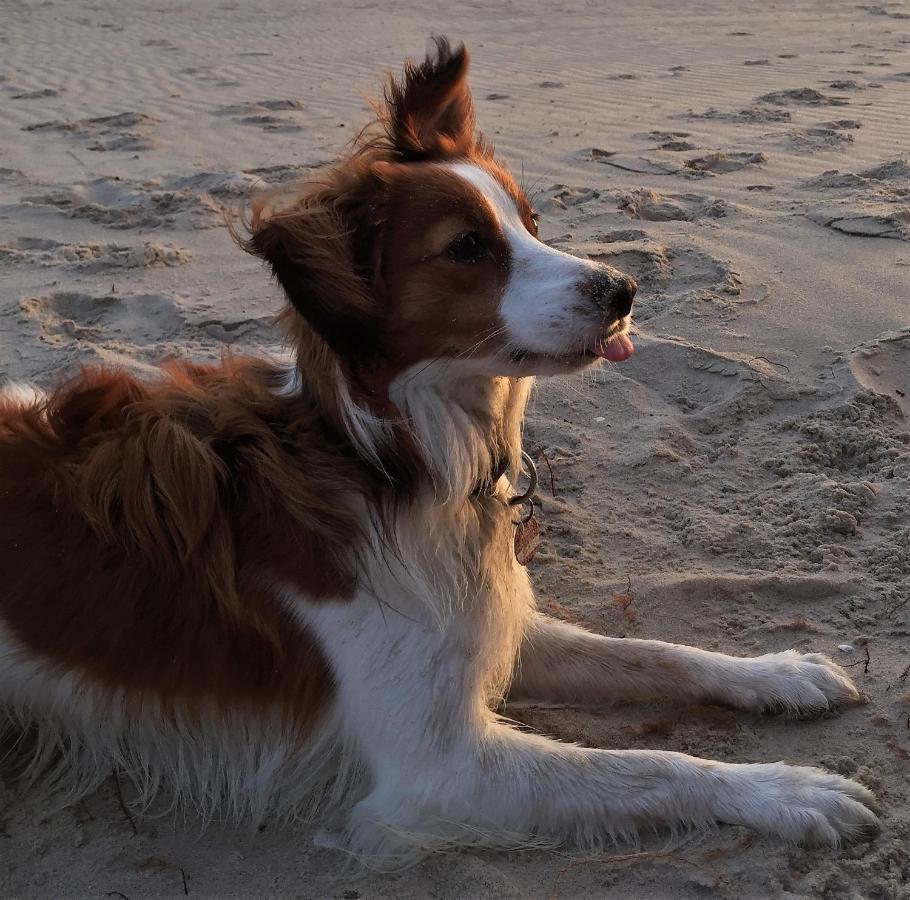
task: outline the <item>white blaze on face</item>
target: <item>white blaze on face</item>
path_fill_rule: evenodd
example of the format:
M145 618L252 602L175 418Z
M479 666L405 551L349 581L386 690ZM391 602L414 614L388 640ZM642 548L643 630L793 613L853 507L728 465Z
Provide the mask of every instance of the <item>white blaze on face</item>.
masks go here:
M555 356L574 355L590 348L599 335L600 315L592 301L582 293L584 282L599 271L595 264L548 247L530 234L522 221L515 202L505 189L485 170L471 163L453 163L450 169L466 180L487 199L497 218L511 254L511 273L499 308L514 349Z

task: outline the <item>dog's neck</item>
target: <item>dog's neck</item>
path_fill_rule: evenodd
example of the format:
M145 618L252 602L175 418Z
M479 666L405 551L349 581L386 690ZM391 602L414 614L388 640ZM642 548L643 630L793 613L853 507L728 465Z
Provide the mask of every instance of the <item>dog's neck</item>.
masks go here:
M533 378L492 377L450 360L438 360L417 365L392 381L389 393L390 400L402 417L426 468L437 500L441 502L460 502L475 493L479 485L491 485L505 464L506 470L515 476L520 468L521 426Z
M319 342L298 340L298 361L281 372L275 392L288 398L306 395L329 421L346 435L357 454L379 474L388 474L392 484L404 456L416 459L418 478L429 485L437 503L460 503L477 492L478 486L491 485L504 469L514 479L520 470L521 430L524 411L533 382L533 378L492 377L468 361L436 360L417 364L392 379L380 397L365 394L362 385L354 384L337 358Z
M335 427L345 434L359 457L395 485L402 470L417 468L417 480L429 484L436 502L462 502L477 492L478 485L490 485L504 466L514 482L521 467L521 425L534 378L491 377L476 360L440 359L418 363L372 390L352 377L340 360L300 316L287 315L284 320L297 351L296 365L289 366L279 374L277 392L288 398L305 395ZM403 461L414 458L414 467Z

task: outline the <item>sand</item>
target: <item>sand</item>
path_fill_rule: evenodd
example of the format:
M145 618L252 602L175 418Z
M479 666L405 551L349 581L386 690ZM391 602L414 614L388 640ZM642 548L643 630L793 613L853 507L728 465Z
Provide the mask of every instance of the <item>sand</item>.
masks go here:
M442 12L432 3L310 2L5 2L0 7L0 376L48 384L79 360L143 368L174 354L216 359L224 348L279 353L280 338L270 321L281 300L257 262L236 250L222 224L221 207L237 208L250 189L289 182L334 156L361 123L377 73L423 51L433 30L469 42L480 122L535 196L545 238L560 247L625 268L640 280L636 357L595 377L541 381L528 422L526 448L552 466L555 496L544 464L543 550L532 565L543 606L607 634L659 638L747 655L789 648L824 651L850 667L869 704L820 721L804 722L658 704L599 709L512 708L508 714L550 734L596 746L668 748L733 761L785 760L824 765L867 783L883 801L883 833L877 840L837 851L788 848L732 827L662 852L662 843L590 861L537 852L445 856L398 875L356 877L333 851L314 849L308 827L214 826L162 816L128 821L112 781L94 796L63 812L8 785L0 798L0 895L7 897L567 897L910 898L910 421L910 5L847 2L751 3L459 3Z

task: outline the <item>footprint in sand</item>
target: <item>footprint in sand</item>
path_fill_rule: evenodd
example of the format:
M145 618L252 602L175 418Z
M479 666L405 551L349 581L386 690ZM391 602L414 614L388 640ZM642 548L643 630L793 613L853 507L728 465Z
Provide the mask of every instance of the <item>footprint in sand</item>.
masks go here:
M25 297L19 301L19 308L26 317L37 324L41 340L47 343L64 346L76 341L111 348L121 347L126 342L144 347L174 336L183 328L184 320L173 298L159 294L139 294L131 295L111 294L98 296L77 292L59 292L47 296Z
M203 172L188 176L171 176L149 181L135 182L113 177L100 178L93 181L61 186L45 194L25 197L24 202L37 205L54 207L72 218L85 219L112 229L147 228L179 225L196 229L223 226L225 206L236 206L239 201L272 182L280 181L294 173L304 172L306 167L276 166L249 172L221 173Z
M293 132L302 130L302 125L294 118L293 114L303 110L304 106L300 101L289 99L274 99L245 104L233 105L222 107L213 113L217 116L228 116L233 118L236 123L247 125L255 125L268 131ZM273 113L283 113L292 115L278 116Z
M668 247L646 237L623 241L611 235L602 240L573 244L573 250L590 258L618 268L632 275L639 284L640 290L635 319L644 322L675 308L682 303L702 303L716 308L717 304L733 307L733 299L741 293L741 280L729 265L698 249L682 247Z
M188 187L175 187L165 181L129 182L115 177L98 179L69 186L62 186L45 194L25 197L24 202L28 204L53 207L72 218L87 220L111 229L149 228L178 225L197 229L216 227L223 224L224 207L215 197L208 193Z
M664 142L676 139L686 138L690 136L690 132L678 131L653 130L648 132L635 134L634 137L659 142Z
M696 150L698 146L684 139L690 136L689 132L675 131L653 131L635 136L657 142L655 149L676 152Z
M910 417L910 327L901 331L886 333L871 343L855 350L850 356L850 367L857 381L865 387L879 394L887 395L897 402L906 417Z
M621 153L594 147L583 150L578 153L578 158L583 161L593 161L613 167L623 171L639 174L654 175L693 174L681 168L677 162L671 159L663 160ZM661 132L650 132L643 136L654 140L653 134L667 135L671 139L677 135L686 136L687 133Z
M883 205L868 202L852 205L824 206L808 214L808 218L822 225L852 236L886 238L910 241L910 207L894 210Z
M761 104L780 105L801 105L816 106L829 105L840 106L849 104L849 99L828 95L809 87L800 88L777 91L760 96L756 102Z
M616 151L612 151L596 147L592 147L583 150L578 153L578 158L583 161L597 161L617 155Z
M805 182L804 187L817 195L821 190L834 196L813 205L805 214L811 221L853 236L910 240L910 164L900 159L887 162L858 173L843 173L838 170L831 170Z
M595 235L596 240L607 243L620 242L630 242L642 240L650 240L651 236L645 231L638 229L629 228L625 229L616 229Z
M200 329L207 335L224 344L232 344L243 341L249 341L255 337L257 343L273 344L281 342L284 338L284 333L275 325L275 316L262 316L233 321L227 320L206 320L192 323L193 327Z
M266 114L264 115L252 115L243 117L237 120L240 124L247 125L254 125L259 127L266 131L287 133L296 132L302 130L302 126L271 115Z
M705 219L716 219L726 216L729 208L723 201L694 193L678 194L664 194L648 189L638 189L625 195L619 202L619 208L632 218L650 221L699 221Z
M24 197L22 201L34 205L54 207L70 217L88 220L112 229L147 228L178 225L198 229L223 226L226 207L236 208L242 200L272 184L282 184L296 180L323 162L316 162L311 165L277 165L240 172L202 172L187 176L174 175L148 181L130 181L116 177L99 178L92 181L59 186L45 194Z
M121 114L70 121L55 120L26 126L21 130L38 133L55 132L70 135L86 142L88 151L110 151L115 150L137 152L156 148L160 145L149 136L148 132L159 120L142 113L126 112Z
M191 260L190 251L168 244L147 243L140 245L125 245L109 243L62 243L50 239L22 237L0 245L0 264L28 264L42 266L60 266L84 272L103 272L120 269L146 268L159 266L172 267L185 264Z
M636 355L623 366L622 373L652 392L659 406L678 407L682 412L704 422L700 431L724 429L755 412L755 402L770 407L769 393L779 398L794 393L787 383L784 371L753 355L711 350L678 338L665 339L641 335L636 340Z
M666 151L677 152L682 152L691 151L697 149L697 145L687 141L678 139L665 141L657 146L657 149Z
M540 201L536 204L541 212L550 213L563 211L572 206L578 206L600 198L601 192L593 188L573 187L561 184L554 184L540 192L548 197L544 200Z
M910 162L900 159L883 163L859 173L842 173L836 169L827 171L805 183L807 188L852 189L863 188L871 191L886 190L893 184L897 189L895 195L907 196L906 183L910 176Z
M614 153L605 153L600 150L600 155L592 154L588 158L626 172L649 175L662 175L685 174L685 170L673 161L666 161L652 159L645 157Z
M46 88L12 95L11 99L16 100L29 100L49 98L60 96L63 91L59 89Z
M710 154L685 160L684 164L687 168L699 173L707 173L716 175L739 171L749 166L757 165L767 162L768 157L763 152L716 152Z
M862 128L861 123L854 120L839 120L828 122L823 122L813 126L791 130L782 135L776 134L770 134L762 136L767 139L784 144L797 153L809 153L821 151L842 149L854 142L855 138L851 132Z
M869 86L867 85L858 83L854 80L836 80L826 83L831 88L836 90L859 91L864 90Z
M262 188L264 184L279 183L298 177L313 167L278 165L239 172L202 172L187 176L172 176L163 180L163 185L169 190L180 192L188 191L222 200L230 200L247 197L251 192Z
M754 124L780 122L790 122L792 117L789 111L776 107L758 105L733 111L723 111L713 107L701 112L688 111L688 112L676 117L691 120L714 120L735 123Z
M899 10L895 10L879 5L866 5L857 7L867 12L872 15L886 17L899 20L903 20L910 19L910 13L904 12Z
M292 183L301 179L309 172L329 164L329 159L308 165L292 164L281 164L244 170L243 174L254 177L263 185L276 185Z

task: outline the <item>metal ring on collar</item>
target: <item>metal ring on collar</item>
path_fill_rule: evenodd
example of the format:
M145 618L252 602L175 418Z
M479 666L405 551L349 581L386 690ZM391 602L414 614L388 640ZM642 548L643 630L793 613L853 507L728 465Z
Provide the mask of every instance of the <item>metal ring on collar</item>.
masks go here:
M508 500L508 505L515 506L528 502L536 491L539 479L537 468L533 460L528 453L522 450L520 455L529 479L529 484L526 490L522 494L514 496Z

